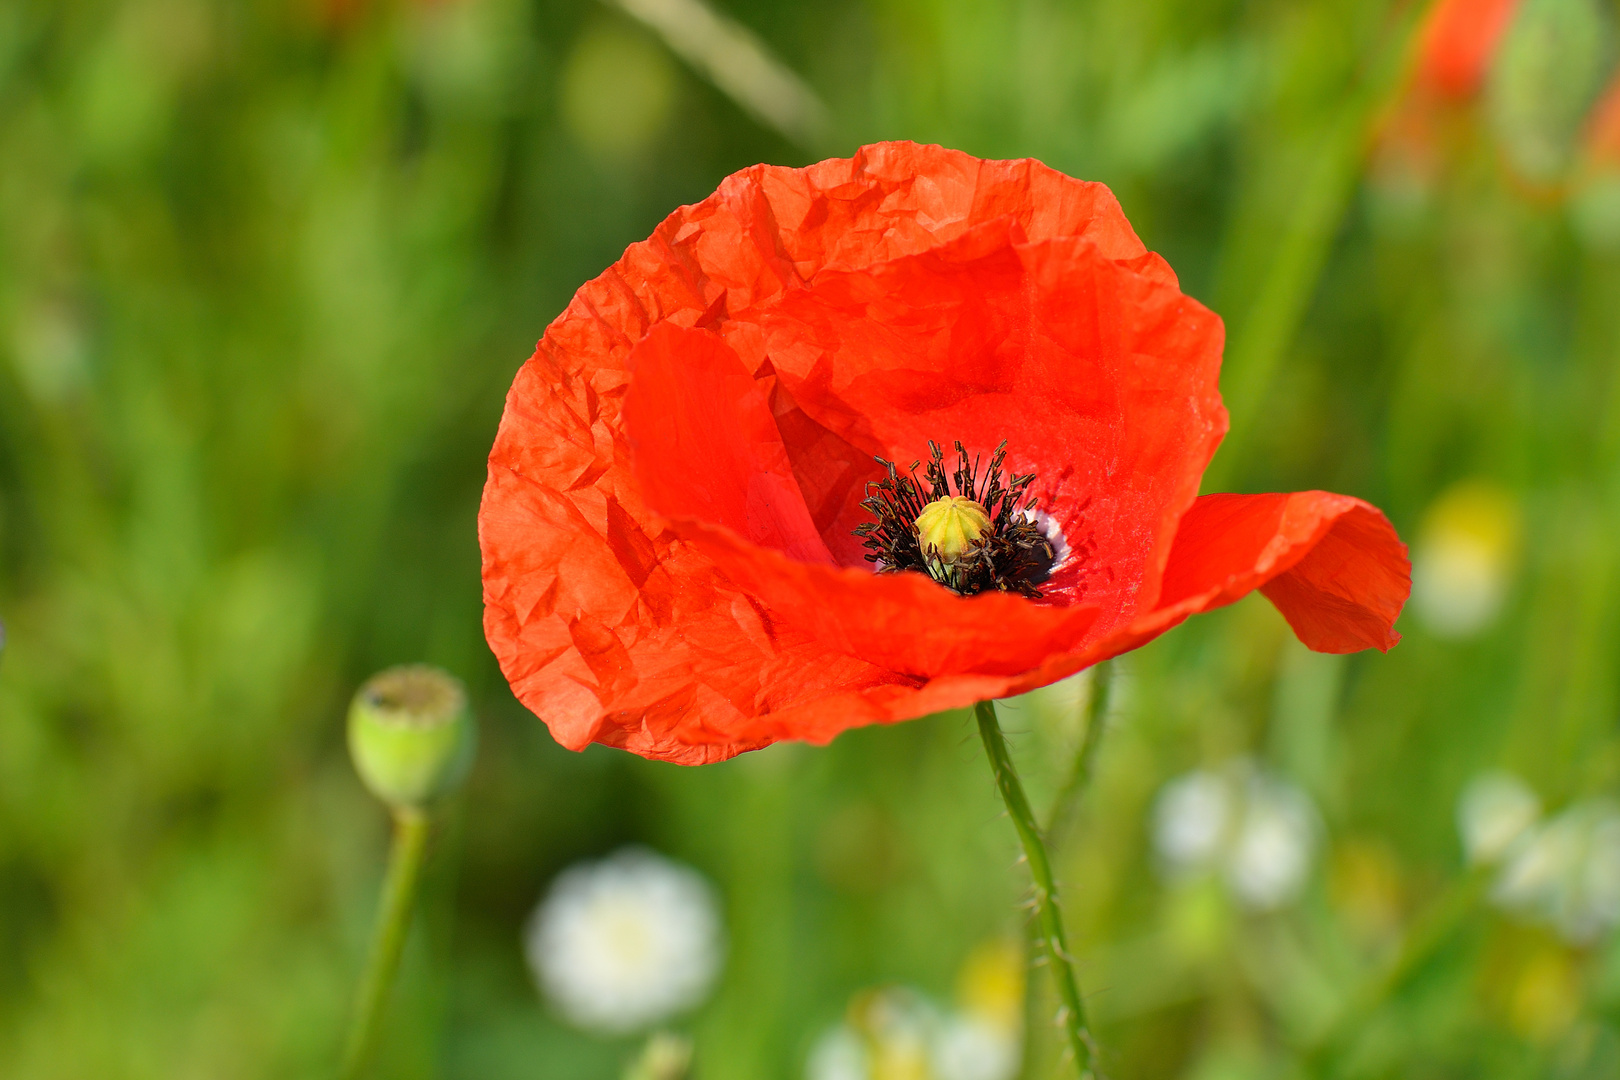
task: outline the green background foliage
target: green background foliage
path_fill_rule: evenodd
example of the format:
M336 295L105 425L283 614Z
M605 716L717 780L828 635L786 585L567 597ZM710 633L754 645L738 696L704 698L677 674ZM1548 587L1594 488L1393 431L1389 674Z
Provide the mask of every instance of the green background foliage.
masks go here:
M862 987L905 982L942 997L974 944L1019 929L1024 874L966 713L848 734L826 749L787 745L718 766L682 770L602 748L566 753L510 695L482 641L475 518L487 451L511 376L570 295L669 212L756 160L797 165L883 137L936 141L986 157L1030 157L1112 187L1141 235L1229 325L1224 389L1235 424L1205 490L1334 489L1374 500L1409 538L1451 483L1482 477L1515 497L1526 529L1503 613L1477 637L1446 640L1409 614L1391 655L1312 656L1258 597L1189 624L1127 660L1097 772L1058 854L1074 948L1112 1076L1222 1080L1296 1075L1321 1033L1449 903L1456 911L1409 977L1373 1002L1324 1069L1358 1077L1601 1077L1620 1073L1620 953L1607 938L1575 946L1472 897L1452 817L1459 790L1481 768L1513 768L1552 806L1617 791L1620 555L1620 261L1602 203L1515 173L1515 154L1555 170L1611 56L1594 44L1568 65L1541 63L1530 40L1483 105L1459 109L1435 134L1436 168L1412 181L1379 169L1373 134L1399 92L1415 10L1407 3L1287 0L837 0L719 4L808 81L832 117L812 146L775 135L620 10L585 0L8 0L0 5L0 611L9 635L0 664L0 1075L17 1078L317 1077L333 1070L381 874L386 822L346 760L341 717L355 685L390 663L432 661L467 679L483 731L479 762L437 843L379 1071L390 1078L614 1077L635 1046L576 1034L540 1006L517 947L523 918L559 868L634 840L699 866L723 892L732 950L716 998L690 1021L703 1080L800 1076L808 1046ZM1276 914L1246 914L1216 887L1172 887L1154 870L1148 808L1165 780L1242 754L1294 779L1320 807L1326 842L1303 899ZM1011 706L1004 717L1038 800L1056 790L1074 698L1060 689ZM1029 1076L1062 1076L1041 999ZM1614 16L1593 1L1558 25Z

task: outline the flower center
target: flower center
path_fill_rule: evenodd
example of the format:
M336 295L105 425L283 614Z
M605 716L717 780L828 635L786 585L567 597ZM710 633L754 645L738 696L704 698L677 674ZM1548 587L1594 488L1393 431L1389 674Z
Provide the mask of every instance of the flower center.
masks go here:
M991 520L985 508L972 499L958 494L937 499L929 503L917 517L915 524L919 545L925 556L938 559L942 564L953 565L975 545L991 528Z
M916 474L922 463L914 462L906 475L884 458L875 459L886 468L886 479L869 483L863 505L875 518L854 529L880 573L919 571L963 596L991 590L1016 592L1035 599L1042 595L1036 586L1049 576L1057 555L1053 545L1035 521L1034 498L1024 499L1034 474L1014 475L1004 482L1005 440L995 449L981 484L978 461L970 459L961 442L954 443L959 460L954 473L946 474L941 448L929 441L930 458L922 480Z

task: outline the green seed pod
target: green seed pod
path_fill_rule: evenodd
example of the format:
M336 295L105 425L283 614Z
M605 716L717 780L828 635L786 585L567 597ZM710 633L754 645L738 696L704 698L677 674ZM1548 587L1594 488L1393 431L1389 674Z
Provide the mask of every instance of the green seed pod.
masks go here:
M624 1074L624 1080L685 1080L690 1075L693 1047L689 1038L667 1032L655 1032L648 1040L639 1059L632 1063Z
M1487 89L1487 104L1492 127L1507 161L1522 178L1538 184L1556 184L1570 165L1581 127L1610 67L1613 53L1613 16L1601 0L1526 0L1520 5L1493 64Z
M457 788L470 770L476 747L476 729L468 709L465 692L460 681L439 669L423 665L394 667L375 676L361 687L351 705L347 728L350 753L356 769L368 789L395 810L420 809Z

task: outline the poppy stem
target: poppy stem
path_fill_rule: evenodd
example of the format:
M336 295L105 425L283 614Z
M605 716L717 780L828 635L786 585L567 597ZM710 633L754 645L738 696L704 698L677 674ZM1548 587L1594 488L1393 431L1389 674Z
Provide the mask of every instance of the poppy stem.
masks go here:
M430 825L428 813L418 808L402 807L393 810L394 832L371 950L360 984L341 1074L342 1080L353 1080L361 1075L371 1058L387 999L395 977L410 923Z
M1038 825L1012 761L1006 738L999 724L993 701L982 701L975 706L976 718L998 789L1016 828L1033 878L1040 946L1047 956L1061 1007L1061 1017L1081 1080L1092 1078L1093 1043L1079 989L1068 953L1057 893L1047 852Z

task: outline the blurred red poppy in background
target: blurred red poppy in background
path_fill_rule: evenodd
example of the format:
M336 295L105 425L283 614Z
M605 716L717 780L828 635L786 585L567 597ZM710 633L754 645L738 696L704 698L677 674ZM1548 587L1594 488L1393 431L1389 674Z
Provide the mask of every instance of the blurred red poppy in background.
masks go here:
M1427 197L1443 170L1447 129L1460 111L1480 97L1519 7L1519 0L1436 0L1420 27L1410 72L1376 125L1372 175L1374 185L1388 192Z
M1616 73L1591 111L1585 134L1584 151L1589 162L1612 169L1620 166L1620 73Z
M515 379L496 439L480 516L487 637L516 694L571 749L597 741L684 764L715 761L786 738L825 742L851 726L905 719L1036 688L1142 644L1188 617L1262 588L1310 648L1335 652L1391 647L1410 581L1405 549L1380 511L1356 498L1322 493L1197 496L1201 476L1228 425L1217 387L1223 331L1219 318L1181 292L1168 264L1142 246L1109 191L1030 161L985 161L938 147L888 142L799 170L758 165L729 177L710 198L676 212L573 298ZM1007 476L1028 478L1002 523L1036 526L1050 542L1023 590L960 595L925 572L875 573L857 528L871 519L866 486L889 476L875 457L906 464L927 456L929 441L963 444L981 463L1005 440Z
M1482 89L1492 60L1513 19L1520 0L1439 0L1432 9L1422 31L1416 77L1419 89L1453 101L1462 101L1473 97Z

